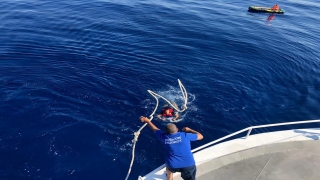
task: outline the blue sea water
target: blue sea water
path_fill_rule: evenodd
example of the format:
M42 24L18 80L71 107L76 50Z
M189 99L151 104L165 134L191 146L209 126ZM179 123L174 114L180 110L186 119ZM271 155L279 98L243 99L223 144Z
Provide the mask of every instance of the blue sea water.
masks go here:
M285 14L270 14L248 13L247 8L252 5L270 6L278 2L253 0L245 1L207 1L170 1L166 0L144 1L75 0L63 1L41 0L3 0L0 7L0 179L35 179L39 180L70 179L101 179L120 180L126 178L131 157L133 133L143 125L139 120L140 115L148 116L157 104L147 90L159 93L181 105L182 101L177 79L181 80L189 95L188 110L182 114L184 119L176 124L180 129L185 126L198 130L205 136L204 140L193 143L193 148L252 125L258 125L320 118L320 49L320 16L318 12L320 5L319 0L286 0L277 3L285 10ZM134 164L129 179L134 180L140 175L144 175L164 163L164 154L152 132L146 128L141 133L136 147ZM154 118L155 125L162 129L165 124ZM267 131L272 129L262 129L255 132ZM165 104L160 99L160 105Z

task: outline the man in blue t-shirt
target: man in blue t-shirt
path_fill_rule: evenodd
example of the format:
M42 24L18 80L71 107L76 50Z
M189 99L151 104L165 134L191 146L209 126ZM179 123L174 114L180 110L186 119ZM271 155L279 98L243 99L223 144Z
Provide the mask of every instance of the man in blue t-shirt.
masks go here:
M171 123L167 124L165 128L165 133L159 129L146 117L141 116L140 118L141 122L147 123L149 127L153 130L165 149L166 159L166 171L168 180L172 180L173 176L173 173L177 172L181 172L181 177L185 180L195 180L196 174L196 170L195 161L191 149L190 141L194 141L203 139L202 134L187 127L185 127L181 130L185 132L178 132L178 129L175 124Z

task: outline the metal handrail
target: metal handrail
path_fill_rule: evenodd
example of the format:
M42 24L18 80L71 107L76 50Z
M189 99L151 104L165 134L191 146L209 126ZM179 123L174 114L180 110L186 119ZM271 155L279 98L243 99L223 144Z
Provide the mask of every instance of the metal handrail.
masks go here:
M312 120L302 121L293 122L281 123L271 124L256 126L247 127L247 128L241 130L231 134L223 137L211 142L199 147L192 150L192 152L195 152L205 148L213 144L217 143L226 139L230 137L234 136L243 132L248 131L248 132L245 138L249 137L252 130L253 129L255 129L267 127L280 126L287 125L298 124L302 124L311 123L320 122L320 119L316 120Z

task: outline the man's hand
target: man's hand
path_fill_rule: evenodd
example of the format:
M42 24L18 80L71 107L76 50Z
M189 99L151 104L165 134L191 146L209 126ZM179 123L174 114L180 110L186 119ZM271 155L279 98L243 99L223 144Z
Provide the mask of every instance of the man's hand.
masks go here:
M184 127L182 130L182 131L187 132L189 132L191 129L187 127Z
M141 116L140 118L141 122L145 123L150 122L150 119L146 118L148 117Z
M146 123L147 123L150 128L155 132L157 130L159 130L150 120L149 118L142 116L140 118L141 122Z
M190 128L186 127L185 127L181 130L188 133L198 134L196 135L198 136L197 140L202 140L203 139L203 135L200 133Z
M172 120L176 120L180 117L178 113L175 113L175 118Z

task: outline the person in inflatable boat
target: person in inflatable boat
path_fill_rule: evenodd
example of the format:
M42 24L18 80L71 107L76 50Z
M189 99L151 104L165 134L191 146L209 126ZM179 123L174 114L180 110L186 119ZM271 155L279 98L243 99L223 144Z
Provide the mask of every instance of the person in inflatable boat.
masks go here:
M279 10L281 8L276 4L270 9L275 10Z

